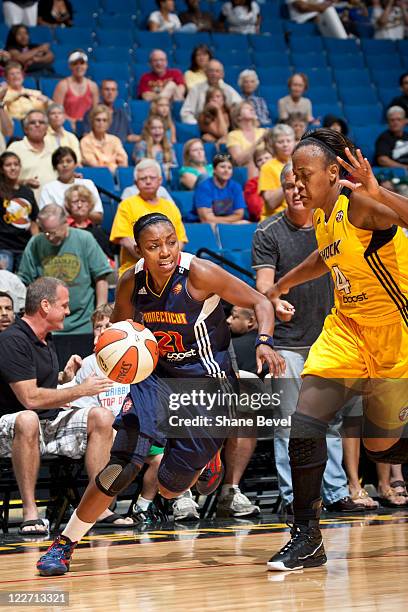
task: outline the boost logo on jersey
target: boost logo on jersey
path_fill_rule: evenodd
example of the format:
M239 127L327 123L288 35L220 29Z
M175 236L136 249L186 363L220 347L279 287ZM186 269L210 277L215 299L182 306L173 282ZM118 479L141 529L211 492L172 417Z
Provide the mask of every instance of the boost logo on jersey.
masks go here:
M351 296L342 295L343 303L355 303L364 301L369 299L366 293L364 292L362 293L357 295Z
M166 359L170 361L181 361L187 358L191 357L196 356L196 351L195 349L191 349L191 350L184 352L177 353L177 352L170 353L166 353Z

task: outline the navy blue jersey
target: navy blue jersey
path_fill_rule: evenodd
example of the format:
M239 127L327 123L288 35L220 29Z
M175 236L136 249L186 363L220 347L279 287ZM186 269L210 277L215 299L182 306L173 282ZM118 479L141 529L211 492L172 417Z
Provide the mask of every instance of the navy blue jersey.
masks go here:
M228 350L230 339L230 334L223 309L218 295L213 295L202 302L195 300L188 294L187 285L190 266L193 255L181 252L178 265L159 295L153 291L149 282L149 274L144 265L144 259L139 260L135 267L135 285L132 300L135 309L143 314L144 325L153 332L158 342L160 356L159 358L158 371L161 375L171 377L220 377L231 376L233 371Z

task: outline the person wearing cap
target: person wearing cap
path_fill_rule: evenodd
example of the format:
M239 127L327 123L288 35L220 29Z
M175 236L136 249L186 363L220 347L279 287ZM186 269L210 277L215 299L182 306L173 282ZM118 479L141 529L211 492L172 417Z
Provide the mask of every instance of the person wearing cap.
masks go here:
M60 147L68 147L75 152L78 162L81 162L81 153L78 138L71 132L67 131L64 127L64 123L66 118L64 108L63 106L55 103L53 103L48 107L47 114L48 120L49 122L47 134L45 138L46 142L48 142L53 151Z
M99 92L97 84L86 76L88 65L88 57L86 53L80 49L74 51L69 55L68 60L69 67L71 71L71 76L62 79L57 85L54 92L53 98L56 103L63 106L67 117L75 128L76 121L82 121L85 113L98 103L99 99Z
M196 187L194 195L194 208L199 220L204 223L219 224L227 224L248 223L244 219L244 214L246 207L242 188L240 184L232 179L233 170L232 157L228 154L216 154L213 159L213 176L203 181Z

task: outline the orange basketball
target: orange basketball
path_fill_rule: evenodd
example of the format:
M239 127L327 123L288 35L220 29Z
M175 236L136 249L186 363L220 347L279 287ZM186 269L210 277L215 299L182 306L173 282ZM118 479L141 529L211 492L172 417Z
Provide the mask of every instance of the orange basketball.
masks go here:
M159 354L157 342L151 331L142 325L129 319L114 324L103 332L99 338L95 348L95 353L98 364L102 371L111 379L116 382L126 384L132 384L140 382L149 376L153 371L157 363Z

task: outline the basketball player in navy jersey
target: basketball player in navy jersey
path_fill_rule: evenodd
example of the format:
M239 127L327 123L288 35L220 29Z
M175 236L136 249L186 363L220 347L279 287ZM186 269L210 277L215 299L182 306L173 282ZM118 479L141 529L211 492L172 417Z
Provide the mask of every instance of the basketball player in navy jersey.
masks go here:
M133 385L113 426L118 430L108 464L88 486L80 503L64 530L37 564L40 574L48 576L65 574L69 569L70 560L75 546L93 525L97 518L111 503L113 498L129 486L142 468L151 443L165 444L158 427L159 414L166 414L169 402L169 380L171 390L181 387L182 379L201 379L204 388L208 382L233 392L237 383L228 352L230 340L229 330L220 300L224 299L238 306L253 309L257 319L259 333L254 347L259 373L266 362L272 375L279 376L285 369L284 361L273 349L274 311L268 299L216 265L179 250L179 245L174 227L167 217L158 212L141 217L134 225L134 237L142 259L122 276L118 285L112 322L143 317L143 322L156 336L160 350L159 363L154 373L141 383ZM161 496L171 499L178 496L195 484L203 469L223 445L223 438L213 436L204 427L182 432L184 437L168 439L158 475ZM194 406L190 414L208 415L206 406ZM201 491L211 492L217 483L204 481Z

